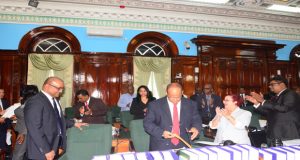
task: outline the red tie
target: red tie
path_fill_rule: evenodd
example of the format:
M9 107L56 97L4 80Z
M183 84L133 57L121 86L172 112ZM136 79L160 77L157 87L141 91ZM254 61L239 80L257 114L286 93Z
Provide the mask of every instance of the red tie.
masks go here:
M85 106L86 110L90 110L88 104L88 102L85 102Z
M177 134L179 137L179 132L180 130L179 125L178 112L176 104L174 104L173 109L173 123L172 121L173 125L172 132L173 134ZM172 138L171 140L172 144L177 145L179 143L179 139L175 138Z

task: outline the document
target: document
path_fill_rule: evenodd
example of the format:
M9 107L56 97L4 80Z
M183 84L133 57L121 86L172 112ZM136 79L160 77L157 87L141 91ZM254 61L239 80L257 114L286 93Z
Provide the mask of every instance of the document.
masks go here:
M14 114L15 116L14 111L14 110L20 106L22 105L19 103L15 103L15 104L6 109L4 115L3 113L2 118L11 118Z

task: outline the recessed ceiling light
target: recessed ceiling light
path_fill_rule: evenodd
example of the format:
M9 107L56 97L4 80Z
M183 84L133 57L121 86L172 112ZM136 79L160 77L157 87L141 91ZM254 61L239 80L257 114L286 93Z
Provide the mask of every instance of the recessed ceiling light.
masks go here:
M279 11L289 12L300 13L300 8L298 7L293 7L281 5L277 5L276 4L272 5L269 7L267 9Z
M189 0L191 1L200 2L211 3L224 4L228 2L230 0Z

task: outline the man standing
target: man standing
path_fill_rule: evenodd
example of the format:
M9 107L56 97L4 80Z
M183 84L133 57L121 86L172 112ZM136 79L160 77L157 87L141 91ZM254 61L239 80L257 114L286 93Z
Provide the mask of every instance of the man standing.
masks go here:
M127 93L122 94L120 97L118 101L118 107L122 108L121 109L121 111L130 111L130 107L133 99L134 98L136 97L136 94L134 94L134 88L132 84L129 84L128 88L126 92Z
M194 100L197 104L198 110L202 118L202 120L203 124L207 124L215 117L216 113L215 111L217 106L218 107L223 108L224 105L223 104L221 97L213 93L213 89L211 84L205 84L204 87L203 93L199 94L197 94L190 99Z
M274 76L270 81L269 86L270 90L276 94L276 95L269 100L265 100L262 95L254 92L251 93L251 96L246 96L246 99L253 103L254 103L254 107L263 112L267 114L267 137L270 144L270 140L275 139L287 140L296 139L300 139L300 100L297 94L293 91L287 88L288 84L287 80L281 76Z
M165 150L179 148L186 146L176 138L175 135L178 135L188 142L194 139L199 133L202 124L200 116L199 116L195 102L192 101L183 97L182 96L182 86L177 83L172 83L167 86L166 93L167 91L167 96L159 99L150 103L144 119L144 128L146 132L150 134L150 151L159 150ZM192 133L191 137L188 133Z
M107 107L103 102L101 99L90 97L88 91L83 89L82 89L76 92L76 94L78 101L74 106L75 112L74 110L75 118L80 119L82 119L82 122L94 124L101 124L105 123L105 116L107 111Z
M24 113L25 123L27 127L27 154L29 159L40 160L52 160L62 154L66 149L66 128L74 126L78 128L87 124L81 123L74 123L74 121L64 119L63 113L59 103L57 99L63 91L64 87L64 82L60 78L56 77L50 77L45 80L41 92L29 99L26 103L24 109Z
M9 151L7 147L6 141L7 131L7 130L11 125L12 120L8 119L10 118L5 118L1 117L5 112L5 111L9 106L9 102L5 99L4 98L5 93L4 89L0 89L0 150L4 150Z

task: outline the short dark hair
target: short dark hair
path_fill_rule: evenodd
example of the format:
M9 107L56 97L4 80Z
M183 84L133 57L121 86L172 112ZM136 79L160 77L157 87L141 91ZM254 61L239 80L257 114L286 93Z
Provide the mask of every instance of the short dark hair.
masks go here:
M76 92L76 96L81 95L85 96L89 96L89 95L88 91L84 89L81 89Z
M287 87L288 85L288 80L280 75L276 75L270 79L270 82L273 81L281 82L285 84Z
M22 86L20 94L21 98L22 96L21 104L23 104L30 98L35 95L39 92L38 87L35 85L26 85Z

